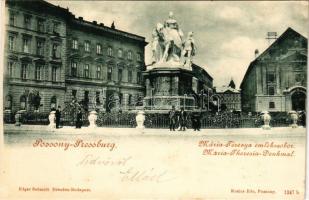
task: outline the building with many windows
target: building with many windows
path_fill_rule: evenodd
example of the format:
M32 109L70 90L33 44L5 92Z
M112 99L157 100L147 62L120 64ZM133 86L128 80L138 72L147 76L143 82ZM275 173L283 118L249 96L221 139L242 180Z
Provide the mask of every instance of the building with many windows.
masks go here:
M6 14L6 33L4 70L5 74L4 90L5 102L5 110L14 112L21 110L49 112L51 108L76 100L86 109L110 110L116 107L127 109L132 105L136 104L143 95L144 89L141 71L145 69L144 56L145 38L137 35L118 30L114 27L108 27L101 23L85 21L81 18L77 18L66 9L53 5L42 0L37 0L31 3L24 1L7 0L5 8Z
M307 64L307 38L306 38L289 27L285 32L266 49L261 55L257 56L255 60L251 62L241 84L241 93L242 109L243 111L258 112L266 110L272 112L284 112L292 110L305 110L306 106Z
M117 108L124 110L128 109L136 104L139 99L143 97L144 89L142 82L141 72L145 70L144 57L145 38L104 26L103 24L97 24L97 21L91 22L86 21L81 17L70 20L67 27L68 33L67 41L68 41L67 53L68 57L68 66L66 70L66 80L67 90L66 101L76 99L84 104L85 108L90 107L102 110L109 110Z
M232 79L230 83L228 86L224 86L217 88L216 89L215 95L214 95L216 98L211 99L217 102L216 103L220 102L219 103L219 110L224 111L241 111L241 98L240 91L235 88L235 84L233 80Z

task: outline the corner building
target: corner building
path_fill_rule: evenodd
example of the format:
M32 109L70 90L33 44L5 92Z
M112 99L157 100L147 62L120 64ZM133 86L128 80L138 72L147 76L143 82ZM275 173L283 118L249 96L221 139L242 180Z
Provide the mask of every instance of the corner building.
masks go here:
M6 1L5 12L6 16L5 21L6 31L5 37L4 60L4 109L8 111L13 111L24 110L31 111L36 110L45 111L49 111L51 107L63 104L66 90L65 83L65 69L67 61L66 55L67 31L66 20L68 17L68 13L66 9L61 8L54 6L42 1L35 3L31 3L24 1ZM33 100L36 95L40 98L37 103Z
M49 112L51 108L59 105L63 107L74 100L80 103L86 110L95 109L102 111L110 111L114 109L128 110L134 107L143 96L144 90L141 72L145 69L144 56L145 38L137 35L118 30L114 27L108 27L101 23L84 21L82 17L77 18L68 10L41 0L31 1L19 1L7 0L5 5L6 17L6 26L4 75L4 106L5 110L13 113L19 110Z
M242 109L243 111L258 112L266 110L272 112L287 112L291 110L306 110L307 63L307 38L306 38L291 28L289 28L259 56L255 60L251 62L241 84L241 95Z

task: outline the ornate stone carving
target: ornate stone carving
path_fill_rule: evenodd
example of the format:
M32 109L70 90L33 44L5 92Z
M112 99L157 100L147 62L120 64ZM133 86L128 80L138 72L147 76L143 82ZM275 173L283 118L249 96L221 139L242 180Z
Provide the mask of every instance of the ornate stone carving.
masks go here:
M164 67L169 67L173 68L175 67L189 69L191 70L192 59L196 52L196 49L193 37L193 32L189 32L185 41L183 38L183 32L179 27L177 21L175 20L172 12L169 13L169 18L165 21L163 26L161 23L157 23L157 27L153 30L152 35L153 38L152 43L153 60L153 64L149 66L149 69L153 68Z

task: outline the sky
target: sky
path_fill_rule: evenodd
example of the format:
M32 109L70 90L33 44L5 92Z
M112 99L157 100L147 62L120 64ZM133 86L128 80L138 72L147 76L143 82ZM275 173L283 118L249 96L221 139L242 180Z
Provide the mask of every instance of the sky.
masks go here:
M186 34L190 31L194 31L194 37L197 49L197 53L193 60L193 62L202 67L214 78L214 86L219 87L226 85L233 79L238 88L249 65L254 59L254 52L257 48L261 54L270 44L268 40L266 40L267 32L277 32L279 37L289 26L307 38L309 25L308 20L308 2L304 1L262 1L258 2L254 1L229 2L221 1L217 2L211 1L196 1L192 2L182 1L79 1L61 1L47 0L51 3L68 9L77 17L82 16L85 20L103 23L109 27L114 20L117 29L140 35L145 37L147 42L151 42L152 39L151 34L153 30L158 22L163 23L168 17L169 12L172 10L181 30ZM145 60L146 64L150 64L151 60L151 47L149 43L145 50Z

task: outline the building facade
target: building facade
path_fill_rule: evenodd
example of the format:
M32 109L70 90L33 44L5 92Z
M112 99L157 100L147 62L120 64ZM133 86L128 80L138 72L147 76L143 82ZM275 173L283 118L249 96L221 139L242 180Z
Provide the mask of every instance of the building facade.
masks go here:
M78 101L86 110L93 109L110 111L114 108L129 109L131 105L135 105L139 99L143 97L144 89L141 71L145 69L144 56L145 38L140 36L118 30L113 27L108 27L96 22L89 22L75 16L66 9L53 5L42 0L38 0L33 3L22 1L7 0L5 8L6 14L6 38L5 43L4 84L5 110L15 112L20 110L49 112L51 108L59 105L63 107L71 101Z
M242 111L258 112L266 110L272 112L286 112L292 110L305 110L306 106L307 64L307 38L306 38L289 27L274 43L253 61L250 64L244 77L240 87L241 91Z
M215 97L217 97L212 99L215 101L219 101L219 110L224 111L224 110L229 111L241 111L241 98L240 91L232 87L228 86L229 87L216 88Z
M7 110L39 110L46 111L55 105L64 103L65 91L65 81L66 53L67 31L66 24L67 10L50 5L44 2L37 4L29 4L29 2L19 1L6 1L6 29L4 73L4 91L5 103L4 108Z
M144 56L145 38L104 26L103 24L99 24L95 21L91 22L86 21L79 17L70 20L68 24L68 44L67 48L68 54L68 66L66 70L66 87L67 85L66 101L69 102L74 99L83 104L86 110L91 109L104 110L109 111L115 109L127 110L135 107L142 100L144 93L144 89L142 75L142 71L145 71Z

